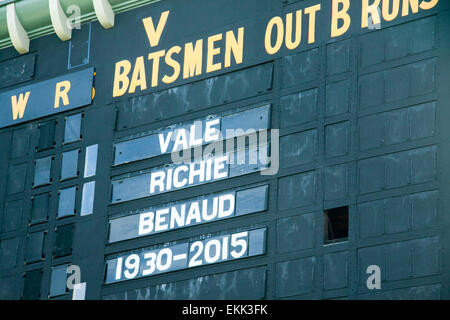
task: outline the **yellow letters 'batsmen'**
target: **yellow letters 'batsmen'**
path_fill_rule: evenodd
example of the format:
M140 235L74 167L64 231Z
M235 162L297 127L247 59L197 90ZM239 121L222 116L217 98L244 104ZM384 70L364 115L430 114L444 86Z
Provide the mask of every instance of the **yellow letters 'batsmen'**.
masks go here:
M154 87L158 85L158 84L159 64L160 60L165 54L165 50L161 50L156 52L150 53L148 55L148 60L153 60L151 86Z
M129 93L134 93L137 87L139 86L141 90L146 90L147 88L146 75L143 56L141 56L136 58L136 62L133 71L129 88Z
M127 90L129 85L129 80L128 75L131 69L131 63L127 60L123 60L118 62L115 64L115 71L113 89L113 97L117 97L121 96L126 93Z
M237 41L232 30L226 32L226 42L224 62L224 67L231 67L231 52L233 52L236 64L240 64L243 60L244 32L244 28L240 27L238 30L238 37Z
M215 47L215 42L222 40L222 34L218 34L208 37L207 56L207 66L206 71L207 73L215 71L220 70L222 66L220 62L214 64L214 56L220 54L220 47Z
M178 46L175 46L168 50L168 51L166 55L165 56L165 61L167 65L173 68L173 74L170 76L166 75L162 78L162 82L166 83L167 84L173 83L179 77L180 71L180 64L175 60L172 57L173 54L178 54L181 52L182 48Z
M70 81L61 81L56 84L54 109L59 108L60 99L64 100L63 101L64 106L68 105L69 104L69 100L68 93L71 87L71 85Z
M186 43L185 46L184 60L183 73L183 78L185 79L191 77L200 75L202 72L202 60L203 42L203 38L196 41L194 48L192 42Z
M18 118L22 118L24 114L26 107L30 95L29 91L25 93L25 97L22 92L19 96L19 100L16 95L15 95L11 97L12 107L12 112L13 120L15 120Z

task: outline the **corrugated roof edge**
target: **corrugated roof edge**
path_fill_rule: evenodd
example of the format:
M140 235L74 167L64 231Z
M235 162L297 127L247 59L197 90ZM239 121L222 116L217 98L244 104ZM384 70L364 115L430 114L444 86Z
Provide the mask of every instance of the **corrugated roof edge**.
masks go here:
M111 5L115 14L131 10L142 6L160 1L161 0L115 0L121 2ZM55 33L51 20L49 13L48 17L48 21L43 21L41 27L35 28L31 30L26 30L29 38L31 40L47 35ZM96 13L92 11L80 16L81 24L97 20ZM0 40L0 50L7 48L12 46L11 38L7 37ZM2 3L0 0L0 10L5 10L7 4L9 4L13 2L18 3L25 2L28 0L3 0L6 2ZM48 2L48 0L39 0L37 1ZM2 16L0 16L0 20L2 20ZM64 1L66 3L70 1ZM5 19L6 21L6 14Z

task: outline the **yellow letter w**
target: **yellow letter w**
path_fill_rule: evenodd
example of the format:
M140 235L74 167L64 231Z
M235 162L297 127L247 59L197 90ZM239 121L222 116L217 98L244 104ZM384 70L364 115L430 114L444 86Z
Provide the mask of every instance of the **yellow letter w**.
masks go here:
M26 107L30 94L29 90L27 93L26 91L25 98L22 92L19 96L18 100L16 95L15 95L11 97L12 106L13 120L16 120L18 117L21 118L23 117Z

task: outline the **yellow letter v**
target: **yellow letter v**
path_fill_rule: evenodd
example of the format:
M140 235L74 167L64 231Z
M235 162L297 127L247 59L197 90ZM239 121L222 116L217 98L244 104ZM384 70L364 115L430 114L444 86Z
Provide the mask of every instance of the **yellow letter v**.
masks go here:
M150 44L151 47L157 46L159 42L161 35L166 23L169 13L169 11L166 11L161 14L156 30L155 29L153 22L151 17L149 17L142 19Z

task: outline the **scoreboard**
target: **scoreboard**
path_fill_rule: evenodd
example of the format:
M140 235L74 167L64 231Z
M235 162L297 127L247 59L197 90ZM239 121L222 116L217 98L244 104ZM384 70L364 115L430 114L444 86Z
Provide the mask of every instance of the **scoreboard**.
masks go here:
M80 295L90 299L450 299L450 253L449 187L450 131L446 123L450 93L450 3L442 0L381 1L317 0L163 0L152 3L135 0L137 8L115 13L114 27L105 29L100 21L84 21L68 41L61 41L55 33L32 39L28 53L20 54L12 46L0 49L0 278L0 299L42 299L69 300ZM380 289L367 285L374 265L380 269ZM115 9L121 1L109 1ZM70 286L74 274L78 286ZM0 3L0 22L5 4Z

